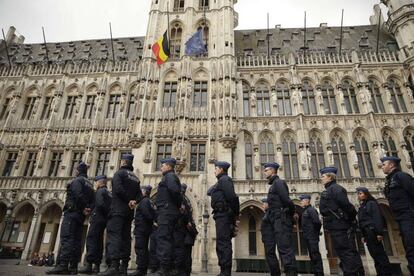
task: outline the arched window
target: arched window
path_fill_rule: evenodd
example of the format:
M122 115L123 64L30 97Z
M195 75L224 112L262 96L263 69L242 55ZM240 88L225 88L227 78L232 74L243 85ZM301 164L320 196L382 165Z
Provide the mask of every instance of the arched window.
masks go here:
M5 93L6 97L3 98L1 102L0 119L1 120L5 119L7 118L10 111L11 106L9 106L12 102L12 100L14 89L10 89Z
M384 149L386 150L387 154L387 156L398 156L398 152L396 144L392 136L389 131L384 131L382 136L384 144Z
M250 116L250 88L247 84L243 82L242 86L243 92L243 112L244 116Z
M262 138L260 144L259 153L260 151L260 162L262 166L266 163L269 162L274 162L275 160L274 145L269 135L265 134Z
M322 90L324 109L326 114L338 114L338 109L336 100L335 96L335 92L333 87L330 83L329 81L324 81L321 87L321 92Z
M414 165L414 132L411 130L407 130L405 131L404 132L404 139L406 144L406 148L409 153L410 157L411 164ZM412 167L413 172L414 171L414 167Z
M249 255L252 256L257 255L257 242L256 238L257 234L256 225L256 221L254 217L254 216L251 215L249 218Z
M33 112L35 108L36 100L37 102L37 97L33 96L29 96L31 97L27 97L26 100L23 112L21 119L23 120L27 120L31 118L31 117L34 112Z
M324 168L325 166L324 153L323 144L320 138L316 133L312 133L310 137L310 141L309 145L311 154L311 156L312 174L313 178L318 178L320 169Z
M293 227L293 240L295 251L295 255L298 256L307 256L308 254L307 244L305 239L303 235L303 230L301 226L302 224L301 220L303 209L299 206L295 205L295 207L296 213L300 214L296 223L297 227Z
M358 159L359 168L360 176L365 178L366 177L374 177L374 171L371 159L369 146L367 141L364 136L360 133L356 133L354 137L354 141L355 149Z
M260 83L256 89L257 103L257 115L260 116L269 116L271 115L270 106L270 100L269 87L264 83Z
M246 171L246 179L253 179L253 145L251 137L247 135L245 135L245 157L246 163L245 161Z
M208 88L208 84L207 80L196 80L194 83L194 92L193 103L193 107L203 107L207 106L207 98Z
M279 115L292 115L291 98L290 91L287 83L285 82L278 82L276 86L277 100Z
M311 84L308 80L304 80L302 84L302 88L301 88L303 104L304 112L306 115L313 114L311 115L317 114L316 104L315 99L315 95L314 90Z
M174 4L173 11L176 12L184 11L184 9L185 1L183 0L174 0Z
M107 118L117 118L117 117L120 112L121 102L121 87L118 85L114 85L110 90L108 105L107 112Z
M176 105L177 84L177 82L175 81L166 81L164 85L163 108L164 107L175 107Z
M385 111L384 105L381 94L380 89L378 85L374 80L370 79L368 88L370 92L372 100L372 107L375 113L384 113Z
M206 52L201 56L208 57L208 53L209 39L209 27L206 21L207 20L202 20L204 21L201 21L197 29L198 30L202 30L203 40L206 50Z
M283 164L285 173L285 178L287 179L291 179L298 178L299 176L298 160L297 153L297 149L295 141L293 135L290 133L284 135L282 143L283 160Z
M401 88L397 82L393 80L390 80L388 83L388 88L391 94L392 102L394 108L397 113L403 112L407 112L407 107L406 107Z
M346 80L342 82L342 89L344 97L345 104L347 111L348 114L360 113L360 112L355 91L355 89L351 83L347 80Z
M331 140L333 154L334 156L334 166L338 168L338 177L341 178L346 178L350 177L350 171L349 164L347 156L347 151L346 146L342 137L338 135L334 135Z
M181 45L182 33L183 31L180 23L176 22L172 25L171 29L170 48L170 58L175 59L179 59L181 55Z

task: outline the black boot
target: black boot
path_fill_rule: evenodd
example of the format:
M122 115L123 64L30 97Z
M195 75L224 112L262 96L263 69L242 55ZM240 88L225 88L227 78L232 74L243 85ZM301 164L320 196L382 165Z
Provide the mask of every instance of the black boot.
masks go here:
M98 274L100 271L100 265L98 262L96 265L95 263L92 270L92 274Z
M147 274L146 270L137 269L137 270L132 273L129 273L128 276L143 276L147 275Z
M168 268L162 267L160 269L156 271L153 275L156 276L171 276L170 272L169 272L170 270Z
M92 274L93 272L93 270L92 263L87 262L85 266L79 270L79 274Z
M69 265L68 270L70 275L77 275L78 273L78 263L76 262L74 263L70 262Z
M119 261L112 261L110 267L104 272L97 274L100 276L119 276L120 274L119 269L119 265L120 267Z
M46 274L53 275L69 275L68 264L62 263L60 263L52 269L46 272Z
M119 271L120 275L125 276L129 275L127 273L129 262L130 261L122 261L120 267L119 266Z

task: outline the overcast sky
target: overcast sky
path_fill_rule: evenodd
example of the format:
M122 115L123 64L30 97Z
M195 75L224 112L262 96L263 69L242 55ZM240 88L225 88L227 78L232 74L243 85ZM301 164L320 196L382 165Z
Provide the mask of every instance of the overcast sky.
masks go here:
M24 35L27 43L43 42L41 27L45 27L46 37L48 42L103 38L109 37L109 29L108 22L112 22L113 37L144 36L146 32L150 0L0 0L0 26L6 33L10 25L15 26L20 34ZM270 27L280 23L284 27L301 27L304 23L304 13L306 9L308 26L318 26L323 22L331 26L340 26L341 9L345 9L344 25L360 25L369 24L369 17L373 12L373 5L379 3L379 0L250 0L239 0L235 7L239 15L239 24L238 29L266 28L266 13L270 12ZM384 12L386 7L382 6Z

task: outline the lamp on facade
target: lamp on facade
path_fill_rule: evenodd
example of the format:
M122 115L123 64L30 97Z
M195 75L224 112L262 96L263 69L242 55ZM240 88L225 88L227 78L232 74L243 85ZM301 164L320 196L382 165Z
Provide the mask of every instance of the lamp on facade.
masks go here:
M209 214L207 208L204 208L204 212L202 216L204 228L204 244L202 262L202 267L201 272L208 272L208 264L207 245L208 238L207 235L207 227L209 220L210 215Z

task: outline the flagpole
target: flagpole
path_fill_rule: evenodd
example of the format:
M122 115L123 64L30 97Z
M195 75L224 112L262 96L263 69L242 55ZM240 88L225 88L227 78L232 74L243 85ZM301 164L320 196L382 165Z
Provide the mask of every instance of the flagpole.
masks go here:
M49 64L48 50L46 42L45 34L44 29L44 27L42 27L43 38L45 47L46 53L47 64Z
M110 33L111 45L112 53L113 61L113 65L115 62L115 56L114 52L113 39L112 33L111 22L109 22Z
M270 36L269 21L269 13L267 13L267 49L268 61L270 57Z
M342 9L341 25L340 32L340 45L339 52L340 56L342 54L342 50L343 36L343 25L344 13L344 9Z
M380 11L378 15L378 22L377 37L376 52L377 57L378 57L379 51L379 42L380 36L381 20L381 16L382 14L381 9L380 7Z
M9 54L7 43L4 32L3 28L2 30L2 33L5 44L5 47L8 61L9 65L9 67L11 67L11 63L10 59Z
M306 51L307 35L307 23L306 25L307 21L306 23L307 15L305 10L304 15L304 52Z
M167 28L168 44L168 48L172 49L171 48L170 41L170 25L169 10L169 2L167 2ZM171 52L170 53L171 55Z

